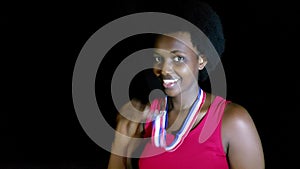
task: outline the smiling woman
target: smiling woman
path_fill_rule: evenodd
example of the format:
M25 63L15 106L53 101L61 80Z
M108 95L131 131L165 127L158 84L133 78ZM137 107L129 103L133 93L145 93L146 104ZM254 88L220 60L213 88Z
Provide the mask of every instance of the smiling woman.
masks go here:
M191 88L198 88L198 84L191 81L197 82L198 71L203 69L206 63L202 57L198 57L196 48L192 46L191 41L190 35L186 32L180 32L175 34L171 34L168 36L162 36L158 38L155 45L156 51L154 56L156 61L157 61L154 65L154 74L159 77L161 77L165 91L168 96L174 96L180 94L177 92L181 92L189 89L194 90ZM172 93L168 92L174 92Z
M181 28L176 31L171 31L164 34L158 35L155 41L153 58L154 62L153 67L153 73L160 80L164 96L153 100L145 104L134 98L128 103L123 106L117 118L116 134L112 146L112 152L122 152L123 155L111 153L108 168L112 169L131 168L130 157L139 150L138 168L142 169L165 168L163 169L202 168L211 168L226 169L231 168L264 169L264 156L261 141L253 121L247 110L239 104L234 103L222 96L207 92L199 85L198 80L203 81L208 77L206 68L209 63L210 54L209 50L216 50L219 55L222 55L225 43L220 20L217 14L208 4L197 1L186 1L176 8L181 12L176 14L184 18L198 26L213 44L215 49L203 49L202 43L206 39L197 39L193 32ZM123 116L125 114L140 114L141 116L133 119L129 119ZM143 138L143 142L136 142L137 138Z

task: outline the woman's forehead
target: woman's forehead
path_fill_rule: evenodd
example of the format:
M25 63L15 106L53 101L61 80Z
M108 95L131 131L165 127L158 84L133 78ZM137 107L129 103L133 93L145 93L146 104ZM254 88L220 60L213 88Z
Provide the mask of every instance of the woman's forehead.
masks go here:
M176 32L160 35L156 41L155 46L157 48L165 49L168 50L172 50L189 51L194 53L199 54L198 50L197 49L193 44L191 38L191 36L189 32L185 32L179 31L181 32Z

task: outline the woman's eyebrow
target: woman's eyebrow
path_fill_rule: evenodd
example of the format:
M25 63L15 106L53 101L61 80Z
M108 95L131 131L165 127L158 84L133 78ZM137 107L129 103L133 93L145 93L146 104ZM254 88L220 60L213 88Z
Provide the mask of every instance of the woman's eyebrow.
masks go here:
M186 54L184 51L176 49L177 50L173 50L167 53L173 54L180 53ZM159 49L158 51L154 51L153 54L156 55L161 55ZM162 50L162 52L167 52L163 50Z
M184 54L186 53L180 50L172 50L174 51L169 52L173 54L178 53L184 53Z
M160 52L159 54L156 50L155 52L154 50L153 55L159 55L160 57Z
M157 50L153 50L153 54L160 55L163 53L170 53L166 50L160 49L155 49Z

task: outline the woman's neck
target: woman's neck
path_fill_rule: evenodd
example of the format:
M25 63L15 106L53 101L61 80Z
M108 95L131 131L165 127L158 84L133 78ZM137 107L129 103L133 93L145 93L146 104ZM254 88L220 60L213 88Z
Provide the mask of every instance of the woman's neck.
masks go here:
M199 92L199 86L194 86L196 87L191 87L191 88L185 91L183 91L180 95L171 98L172 102L172 110L175 112L183 112L183 110L185 110L190 109L193 104L198 96Z

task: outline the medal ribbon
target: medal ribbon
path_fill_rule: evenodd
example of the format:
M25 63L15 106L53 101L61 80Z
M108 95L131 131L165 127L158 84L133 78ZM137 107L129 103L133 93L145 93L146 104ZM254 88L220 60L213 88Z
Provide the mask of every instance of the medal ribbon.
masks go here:
M166 128L168 121L167 116L168 118L167 112L168 108L167 107L167 97L165 97L165 110L159 112L157 116L156 116L152 126L153 127L152 132L152 141L155 145L157 147L161 147L165 149L167 151L175 151L182 143L185 138L188 134L196 120L198 116L200 110L204 102L206 97L206 94L200 87L199 92L196 100L193 104L185 120L178 133L176 133L175 137L171 144L167 145L166 140L166 134L167 136ZM158 102L155 102L153 106L160 110L160 106Z

